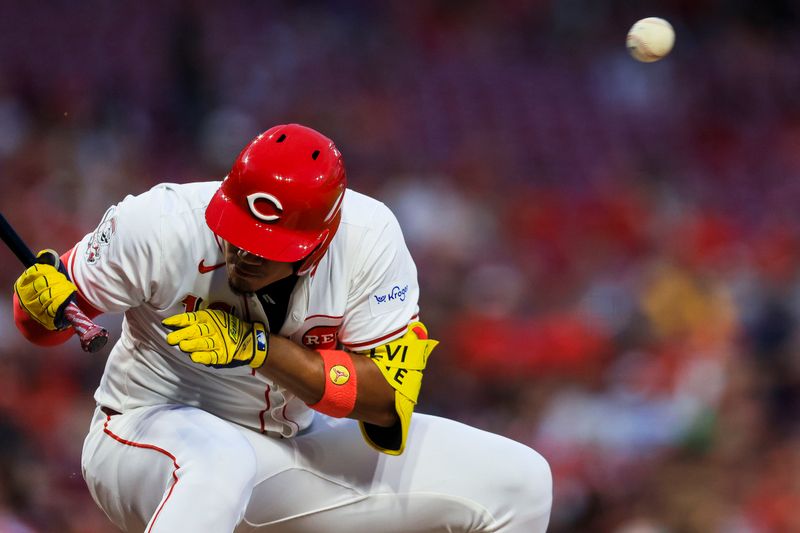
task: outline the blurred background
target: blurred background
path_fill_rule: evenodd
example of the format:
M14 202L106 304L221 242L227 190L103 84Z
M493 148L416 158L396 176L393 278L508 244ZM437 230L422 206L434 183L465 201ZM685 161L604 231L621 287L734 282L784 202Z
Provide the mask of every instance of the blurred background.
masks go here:
M800 532L800 337L800 222L800 5L789 0L619 0L163 1L109 2L100 0L31 2L0 1L0 209L33 247L65 250L95 226L108 206L157 183L221 179L245 142L274 124L300 121L333 137L345 157L351 187L379 198L396 212L420 271L422 316L441 343L429 365L419 410L453 418L519 440L544 454L555 472L555 498L550 532ZM0 257L0 442L0 532L110 532L114 530L91 500L80 474L80 451L105 357L85 355L74 342L46 351L28 344L13 327L11 286L21 268L4 247ZM675 26L678 41L671 55L657 64L640 64L629 58L624 45L627 28L644 16L664 16ZM118 336L120 316L102 319Z

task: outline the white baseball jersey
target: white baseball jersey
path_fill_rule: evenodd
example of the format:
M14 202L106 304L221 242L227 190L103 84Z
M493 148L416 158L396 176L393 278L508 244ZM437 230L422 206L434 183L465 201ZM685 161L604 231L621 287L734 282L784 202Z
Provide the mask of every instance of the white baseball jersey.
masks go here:
M97 230L85 236L73 249L67 263L70 276L88 302L102 312L124 312L122 336L110 353L95 399L100 404L122 412L148 405L179 404L197 407L222 418L256 430L291 437L310 424L314 413L300 400L249 367L215 369L192 363L188 355L165 342L166 330L160 320L179 313L208 307L226 310L246 320L267 322L266 315L257 297L236 295L228 286L222 242L206 227L204 209L221 182L186 184L161 184L138 196L130 196L107 211ZM418 312L417 272L395 217L383 203L348 189L344 200L340 228L314 273L300 277L291 295L286 320L278 333L313 349L343 347L354 350L368 349L400 336Z

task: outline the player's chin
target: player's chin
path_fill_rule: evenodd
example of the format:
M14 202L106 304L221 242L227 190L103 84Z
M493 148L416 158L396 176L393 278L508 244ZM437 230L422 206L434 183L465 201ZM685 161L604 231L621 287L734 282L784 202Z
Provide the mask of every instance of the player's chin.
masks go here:
M231 291L238 295L244 295L249 293L253 293L260 288L255 286L247 280L233 275L228 275L228 284Z

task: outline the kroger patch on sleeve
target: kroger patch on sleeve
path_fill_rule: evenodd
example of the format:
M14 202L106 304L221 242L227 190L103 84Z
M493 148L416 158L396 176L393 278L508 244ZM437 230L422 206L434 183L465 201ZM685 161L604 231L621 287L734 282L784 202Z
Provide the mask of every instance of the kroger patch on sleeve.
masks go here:
M371 315L376 316L381 315L402 308L406 299L409 295L409 283L404 282L400 282L395 284L381 288L371 294L369 300Z

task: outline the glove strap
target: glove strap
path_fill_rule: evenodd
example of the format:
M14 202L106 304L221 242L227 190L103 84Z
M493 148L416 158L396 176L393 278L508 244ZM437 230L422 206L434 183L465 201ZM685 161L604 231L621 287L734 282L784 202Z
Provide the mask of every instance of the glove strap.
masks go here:
M253 337L253 357L249 363L249 366L256 369L261 367L266 360L268 354L269 342L269 333L262 322L255 322L253 325L253 329L252 333Z
M318 350L323 360L325 376L325 388L322 398L318 402L308 407L327 415L338 418L345 417L351 413L355 405L357 393L357 376L351 355L341 350Z

